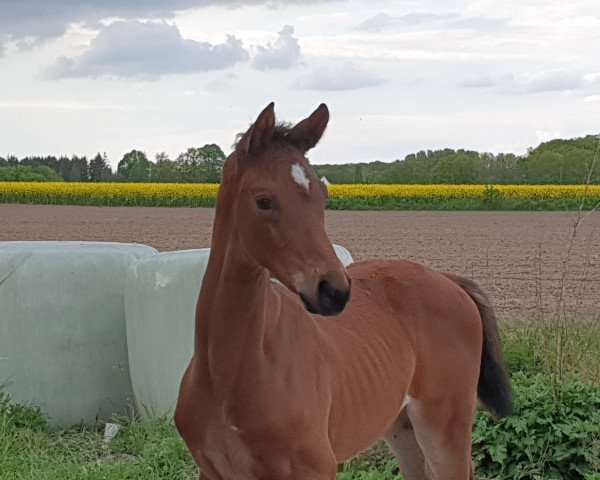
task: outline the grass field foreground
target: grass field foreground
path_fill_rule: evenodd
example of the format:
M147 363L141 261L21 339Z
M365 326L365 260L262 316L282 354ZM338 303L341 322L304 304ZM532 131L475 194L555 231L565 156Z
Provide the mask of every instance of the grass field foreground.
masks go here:
M473 444L473 458L480 479L527 479L538 480L571 479L600 480L600 334L597 329L591 332L589 323L573 324L565 336L564 376L561 380L554 377L556 330L551 324L509 322L501 325L506 361L512 376L515 395L515 415L497 422L484 412L478 412L474 427ZM51 429L38 409L11 404L0 390L0 480L105 480L130 480L142 478L149 480L190 480L196 477L197 470L185 446L171 423L163 419L141 421L123 417L113 419L123 427L108 445L103 442L102 428L76 427L66 430ZM338 480L400 480L397 465L382 443L339 469Z
M584 208L591 208L600 202L600 185L506 185L414 185L396 184L392 185L352 184L350 185L330 185L328 208L352 210L577 210L585 196ZM23 182L0 182L0 203L19 203L118 206L213 207L215 202L218 184L128 183Z

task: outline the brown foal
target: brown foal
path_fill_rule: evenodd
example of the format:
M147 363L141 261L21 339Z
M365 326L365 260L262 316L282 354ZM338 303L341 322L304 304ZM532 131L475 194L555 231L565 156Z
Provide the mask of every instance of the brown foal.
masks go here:
M363 261L344 268L335 255L323 224L327 192L304 155L319 142L330 116L325 104L294 127L275 124L274 107L271 103L242 137L226 161L217 200L210 256L196 310L194 354L182 380L174 422L207 480L239 479L335 479L338 463L350 459L383 437L390 444L406 480L474 480L471 458L471 430L478 399L498 417L511 413L510 385L503 364L495 316L484 293L470 280L437 272L408 261Z

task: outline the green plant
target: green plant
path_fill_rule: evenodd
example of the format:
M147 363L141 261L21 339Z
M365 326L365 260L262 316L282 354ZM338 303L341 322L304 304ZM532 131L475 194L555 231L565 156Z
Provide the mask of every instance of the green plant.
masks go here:
M360 460L351 462L344 466L338 471L337 480L402 480L403 477L398 473L398 466L395 460L390 458L388 454L386 459L382 459L374 464L362 463Z
M395 462L394 458L387 445L384 441L380 441L364 452L350 461L340 465L337 472L352 471L362 471L377 470L381 471L385 470L389 467L393 467L392 470L394 473L398 473L398 466Z
M478 473L489 478L513 479L532 478L537 474L543 478L568 480L583 479L585 475L597 473L600 468L600 389L585 385L575 379L559 384L561 402L556 400L553 394L557 386L548 375L538 374L529 378L523 373L518 373L513 376L514 389L516 394L514 404L515 412L513 416L497 421L484 412L478 412L473 433L473 457Z
M39 407L29 406L12 403L9 399L8 395L0 390L0 424L5 429L10 429L14 430L21 429L28 429L39 432L48 430L48 425L44 416Z
M492 185L485 185L485 188L481 202L483 209L488 210L501 210L503 201L504 194Z

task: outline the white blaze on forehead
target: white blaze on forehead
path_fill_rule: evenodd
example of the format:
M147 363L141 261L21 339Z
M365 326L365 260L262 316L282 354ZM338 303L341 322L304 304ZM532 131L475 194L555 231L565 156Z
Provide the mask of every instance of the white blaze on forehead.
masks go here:
M299 163L294 163L291 168L291 175L293 180L299 185L305 188L307 192L309 192L310 182L305 170Z

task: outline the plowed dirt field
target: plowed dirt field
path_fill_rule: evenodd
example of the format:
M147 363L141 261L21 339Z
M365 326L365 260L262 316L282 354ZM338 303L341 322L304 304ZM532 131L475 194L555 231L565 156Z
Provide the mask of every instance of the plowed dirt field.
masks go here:
M577 213L571 212L389 212L326 211L326 226L332 241L348 247L356 261L368 258L405 258L426 264L436 269L469 276L481 284L490 295L501 318L551 318L556 309L562 290L568 313L586 317L600 315L600 211L590 215L580 226L569 250L569 245ZM214 210L201 208L97 207L30 205L0 205L0 240L72 240L128 242L145 243L163 251L207 247L210 243Z

